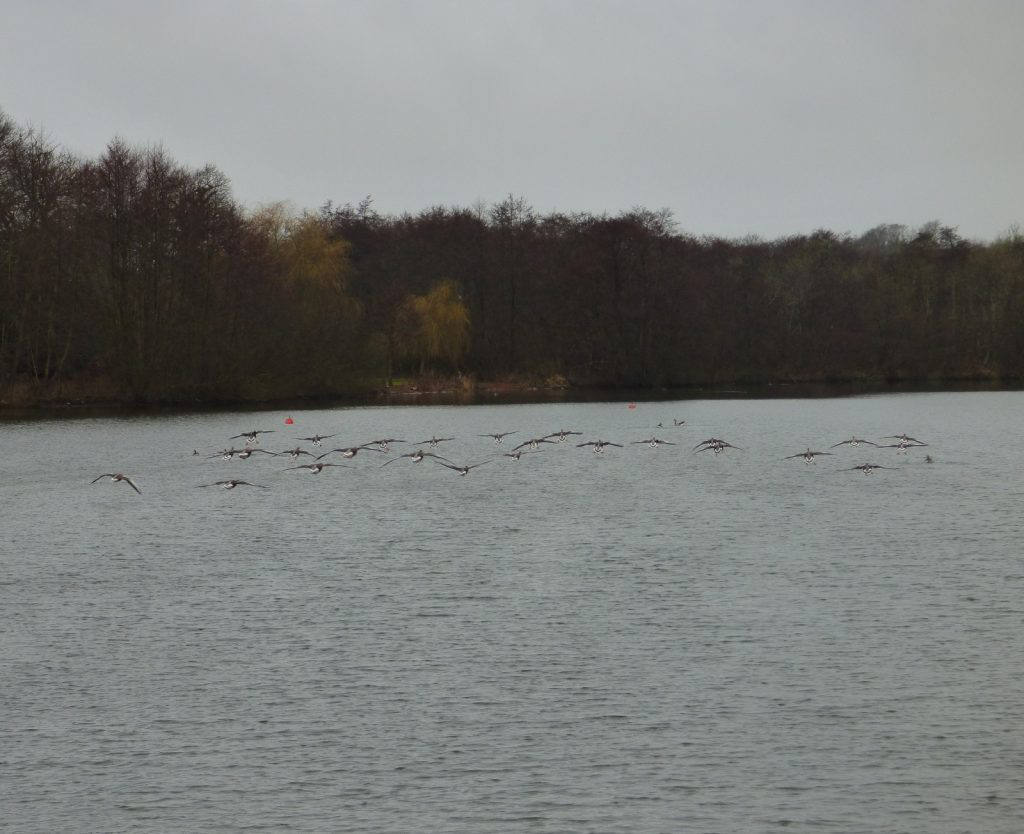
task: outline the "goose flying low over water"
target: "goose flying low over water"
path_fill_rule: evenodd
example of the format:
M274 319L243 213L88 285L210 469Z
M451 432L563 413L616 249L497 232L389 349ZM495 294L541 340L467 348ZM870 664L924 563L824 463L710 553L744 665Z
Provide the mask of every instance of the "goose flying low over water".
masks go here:
M238 439L243 438L248 442L255 443L259 443L258 435L266 433L272 433L277 430L251 430L229 438L230 439Z
M349 459L354 458L360 450L365 449L376 452L381 452L382 450L373 446L366 444L360 446L337 448L328 451L316 457L319 460L333 453L340 453L344 458Z
M715 438L710 438L695 446L692 451L699 452L710 450L716 455L722 453L725 449L730 448L742 450L742 448L733 445L721 439Z
M610 446L621 448L623 448L623 444L621 444L600 440L590 441L577 444L577 448L592 446L595 454L603 454L605 447Z
M391 444L396 443L404 443L408 442L402 439L389 438L387 439L382 439L370 441L365 447L371 447L376 446L379 451L388 451Z
M448 442L454 440L454 437L437 438L432 436L431 438L416 443L416 445L423 445L425 444L434 447L443 442Z
M557 432L546 435L544 439L550 439L554 438L557 442L566 442L570 436L581 436L583 432L571 430L560 430Z
M248 447L242 450L241 450L236 453L237 457L242 460L246 460L255 453L260 453L273 456L277 456L278 453L258 448Z
M919 445L924 446L929 445L922 441L918 440L903 433L903 434L892 436L888 436L882 439L895 439L900 441L901 443L909 445Z
M231 460L235 455L239 454L244 450L236 449L232 446L232 447L224 449L220 452L206 456L209 458L215 458L219 457L224 460Z
M861 471L865 475L869 475L878 469L887 469L894 470L895 468L866 463L840 471Z
M477 468L491 462L494 459L490 459L474 464L461 466L446 462L442 460L437 461L439 464L454 471L461 476L464 476L468 474L470 470Z
M336 434L323 436L323 435L316 434L311 437L301 437L296 439L298 439L311 442L314 446L321 447L322 445L322 441L336 436Z
M850 439L842 441L829 447L830 448L836 448L845 445L849 445L852 447L856 447L861 444L869 445L874 447L878 447L878 444L868 440L852 436Z
M676 443L662 440L652 436L651 438L632 442L633 445L647 445L653 448L655 448L660 445L677 445Z
M420 463L424 458L429 457L434 458L440 461L447 461L448 459L434 453L421 450L403 454L385 461L380 467L386 466L401 459L408 458L414 463Z
M326 463L313 462L315 463L305 464L293 467L289 467L283 471L303 470L315 475L321 473L325 467L351 468L343 464L339 464L324 462Z
M784 457L783 460L802 458L806 464L815 462L815 458L819 456L830 456L834 454L830 452L813 451L809 448L804 452Z
M267 489L267 487L242 480L232 479L227 480L223 480L208 484L199 485L200 488L211 487L219 487L230 490L240 486L249 486L259 488Z
M521 449L517 448L510 452L503 453L502 456L516 462L519 461L522 455L535 453L540 450L532 449Z
M917 442L919 443L909 443L901 440L901 441L895 444L883 444L878 446L878 448L893 448L897 450L897 453L907 453L910 448L916 448L926 446L929 444Z
M477 436L484 437L489 437L493 439L496 444L501 444L505 437L517 432L517 430L513 430L513 431L498 433L481 434Z
M278 453L280 455L287 455L294 460L303 455L313 457L312 453L305 450L300 447L295 448Z
M105 473L92 480L90 484L94 484L98 481L104 478L109 478L113 483L122 482L126 483L130 486L141 496L141 492L134 482L127 476L121 473Z
M520 444L513 448L513 452L521 449L528 448L535 451L541 443L548 443L553 444L559 441L549 439L546 437L541 438L532 438Z

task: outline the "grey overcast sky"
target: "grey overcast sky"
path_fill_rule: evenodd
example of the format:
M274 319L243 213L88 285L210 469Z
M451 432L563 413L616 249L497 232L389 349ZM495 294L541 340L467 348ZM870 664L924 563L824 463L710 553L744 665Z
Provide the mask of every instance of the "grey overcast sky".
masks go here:
M303 209L373 197L376 208L387 214L523 196L538 210L617 212L635 206L672 209L681 229L696 234L782 236L822 228L859 233L883 221L915 226L937 218L969 237L989 240L1024 220L1024 1L906 2L899 0L604 2L597 0L278 2L58 2L0 0L0 107L18 123L43 129L53 142L82 155L97 156L114 135L138 145L162 144L174 159L193 166L212 163L229 175L237 198L248 206L284 199Z

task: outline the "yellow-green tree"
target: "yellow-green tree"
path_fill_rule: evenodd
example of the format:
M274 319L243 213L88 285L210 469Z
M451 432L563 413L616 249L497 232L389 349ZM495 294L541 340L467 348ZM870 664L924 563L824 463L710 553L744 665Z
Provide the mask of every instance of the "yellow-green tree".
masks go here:
M414 295L407 298L403 305L400 316L403 326L408 355L419 361L421 373L429 363L440 363L457 370L460 361L468 349L470 341L470 314L453 281L445 279L439 282L425 295Z
M331 237L325 220L308 213L293 215L283 203L262 208L250 221L266 246L264 269L273 277L258 301L260 312L275 324L274 330L287 332L288 338L276 342L266 362L267 369L280 378L289 380L289 393L306 393L310 391L339 390L353 376L360 305L348 293L348 282L351 272L348 243Z

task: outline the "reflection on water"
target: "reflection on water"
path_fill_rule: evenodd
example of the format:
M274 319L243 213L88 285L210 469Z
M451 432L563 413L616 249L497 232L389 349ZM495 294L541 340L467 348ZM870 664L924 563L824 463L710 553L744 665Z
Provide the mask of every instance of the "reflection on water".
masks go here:
M13 830L196 830L231 829L515 831L1020 831L1023 825L1021 504L1024 447L1015 440L1024 393L906 394L823 400L705 400L677 402L363 408L10 422L0 426L4 457L0 584L4 636L0 646L0 772L6 819ZM274 428L260 446L281 450L318 431L345 447L380 437L456 436L435 450L462 464L485 460L514 442L567 428L626 445L599 456L568 442L458 475L430 461L378 464L409 448L360 455L319 475L282 471L293 462L260 454L243 461L205 457L250 428ZM930 443L926 450L839 449L810 465L783 457L857 436L875 439L905 431ZM694 455L690 447L714 435L745 449ZM227 477L266 484L267 490L195 488ZM126 472L144 493L106 479L89 484L101 472ZM867 462L897 467L867 476L847 468ZM478 434L516 430L500 448ZM630 445L653 434L677 446Z

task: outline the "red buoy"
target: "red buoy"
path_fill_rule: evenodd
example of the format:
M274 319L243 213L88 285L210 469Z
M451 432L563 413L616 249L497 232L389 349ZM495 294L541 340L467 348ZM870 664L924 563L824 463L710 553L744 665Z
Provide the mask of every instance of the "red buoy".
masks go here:
M294 421L289 415L283 422L287 425L291 425L295 422Z

